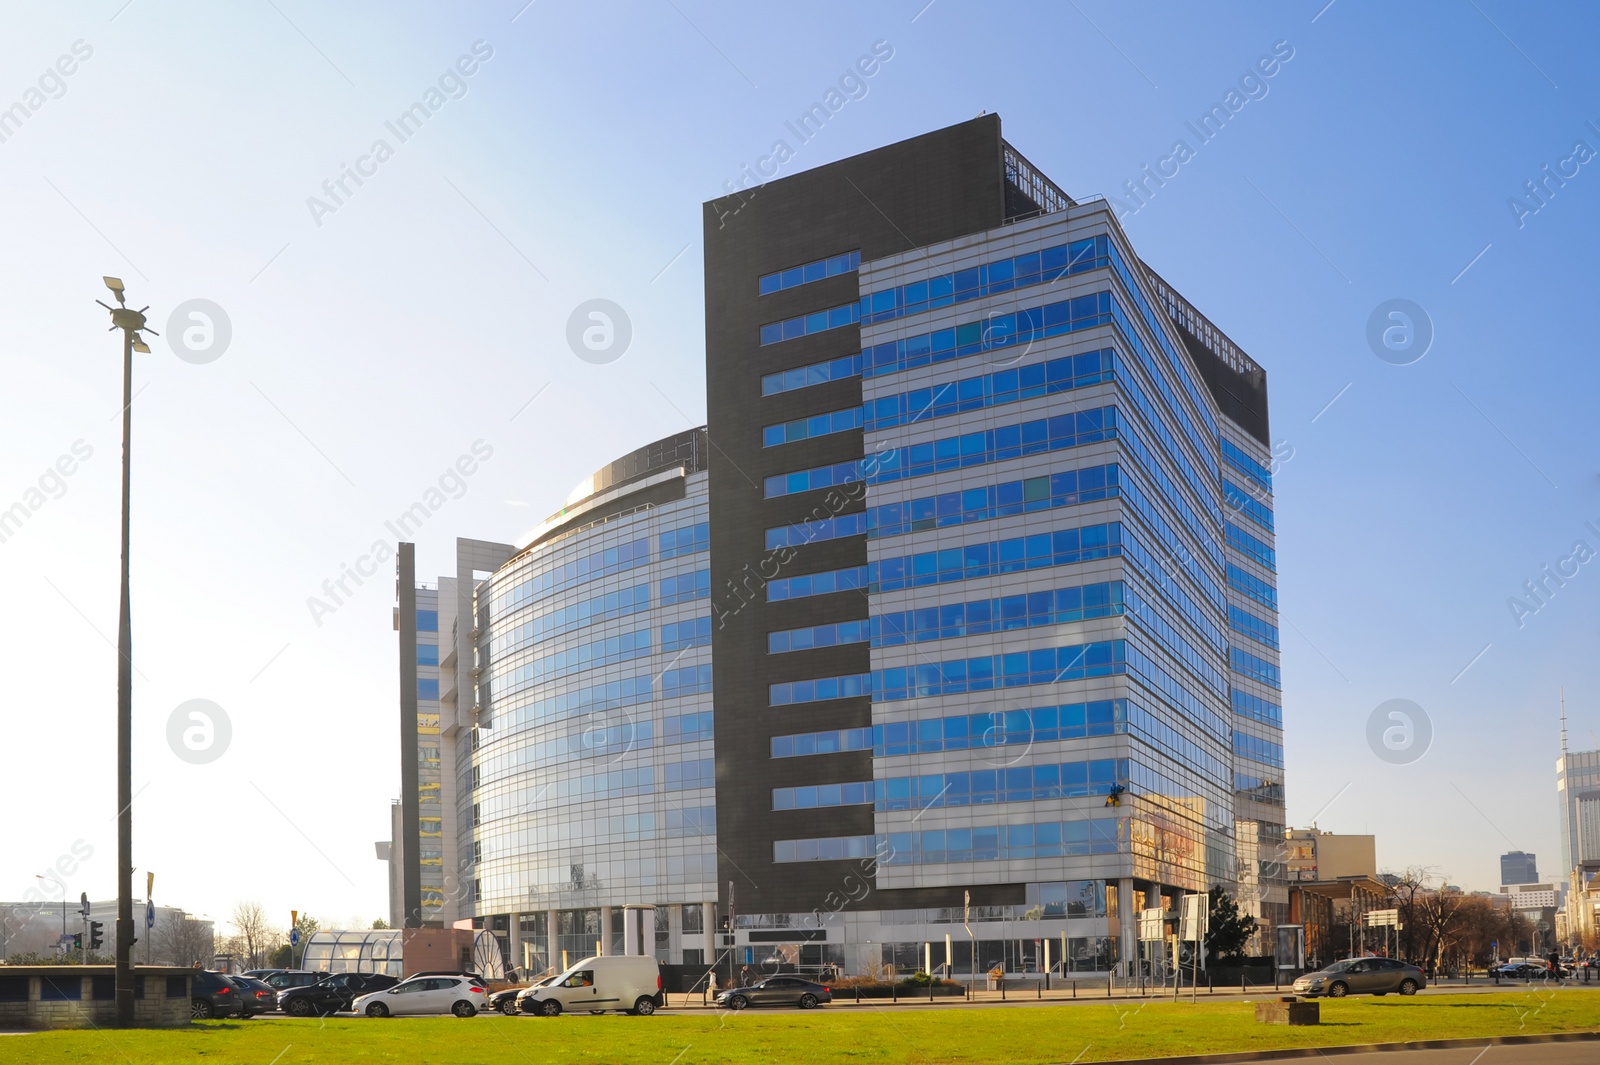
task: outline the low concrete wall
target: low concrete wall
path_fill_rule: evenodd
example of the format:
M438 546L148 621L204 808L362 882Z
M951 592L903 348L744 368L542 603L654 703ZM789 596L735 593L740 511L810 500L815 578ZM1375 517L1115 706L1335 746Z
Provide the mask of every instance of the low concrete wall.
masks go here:
M0 966L0 1028L39 1029L113 1027L117 1024L113 966ZM140 1027L175 1027L190 1023L190 982L193 971L187 967L135 967L135 1024Z

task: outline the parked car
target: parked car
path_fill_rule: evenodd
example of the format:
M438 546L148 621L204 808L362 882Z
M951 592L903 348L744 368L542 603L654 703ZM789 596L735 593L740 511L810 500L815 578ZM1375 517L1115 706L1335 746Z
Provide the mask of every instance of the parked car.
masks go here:
M1495 972L1500 979L1521 980L1539 980L1561 978L1571 975L1568 970L1562 969L1553 972L1545 962L1519 961L1500 966Z
M292 1016L330 1015L339 1012L352 1011L355 997L370 993L385 990L400 982L395 978L387 975L345 972L335 974L312 985L287 988L277 994L277 1007Z
M795 1006L801 1009L811 1009L821 1004L831 1003L832 996L830 987L795 976L775 976L746 987L732 988L718 993L716 999L717 1005L733 1010L741 1010L751 1006Z
M265 969L258 969L245 971L242 975L251 978L265 980L265 978L276 973L286 971L280 968L269 968Z
M241 1015L245 1018L265 1013L277 1008L277 992L269 985L262 980L244 975L236 975L228 977L238 990L243 1008Z
M329 973L304 970L284 969L275 972L262 979L278 993L291 987L308 986L312 985L327 977Z
M197 969L192 972L191 1005L191 1018L198 1019L225 1018L241 1013L243 1005L241 995L228 976L222 973Z
M558 973L546 976L516 991L513 1008L509 1011L503 1010L501 1012L531 1013L536 1011L523 1005L533 993L554 983L563 975Z
M564 1011L586 1011L592 1013L622 1011L634 1015L650 1015L666 1004L659 964L654 957L613 955L586 958L544 986L532 988L518 998L521 1011L554 1018Z
M480 974L465 970L429 970L406 974L405 979L420 977L449 976L458 976L471 979L486 987L489 981Z
M1337 998L1350 994L1386 995L1392 991L1404 995L1412 995L1426 986L1426 975L1416 966L1394 959L1378 957L1362 957L1335 962L1321 970L1303 975L1294 981L1293 992L1310 997L1325 996Z
M475 978L459 976L416 976L404 980L389 988L362 995L353 1000L353 1011L372 1017L451 1013L462 1018L474 1016L480 1009L487 1008L487 988Z
M538 980L530 984L519 985L489 994L489 1008L510 1016L515 1016L521 1012L518 1005L518 997L537 987L545 986L556 977L550 976Z

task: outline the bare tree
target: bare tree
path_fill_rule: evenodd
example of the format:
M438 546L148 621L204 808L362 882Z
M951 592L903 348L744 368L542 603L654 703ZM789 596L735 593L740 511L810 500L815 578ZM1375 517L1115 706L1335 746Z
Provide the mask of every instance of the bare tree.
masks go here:
M214 935L210 923L192 918L180 911L174 911L170 916L157 922L153 938L154 961L172 965L211 964L215 951Z
M240 901L235 905L230 920L242 948L242 953L249 969L262 967L273 936L264 907L257 900Z

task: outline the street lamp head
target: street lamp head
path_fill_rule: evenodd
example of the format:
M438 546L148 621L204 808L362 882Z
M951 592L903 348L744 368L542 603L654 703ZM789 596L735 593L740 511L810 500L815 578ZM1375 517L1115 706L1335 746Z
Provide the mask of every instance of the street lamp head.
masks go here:
M116 297L120 304L124 299L124 286L123 281L119 278L104 275L103 280L107 287Z
M150 353L151 350L141 337L135 334L132 341L132 347L135 352L146 353Z

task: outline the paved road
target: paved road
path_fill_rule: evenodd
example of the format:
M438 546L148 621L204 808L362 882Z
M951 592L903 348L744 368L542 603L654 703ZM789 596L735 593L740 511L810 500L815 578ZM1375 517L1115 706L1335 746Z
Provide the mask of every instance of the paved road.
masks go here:
M1600 1057L1600 1044L1592 1040L1574 1042L1515 1045L1493 1045L1444 1049L1407 1051L1379 1051L1349 1054L1336 1052L1314 1059L1304 1057L1255 1059L1254 1065L1287 1065L1291 1062L1301 1065L1313 1060L1319 1065L1593 1065Z

